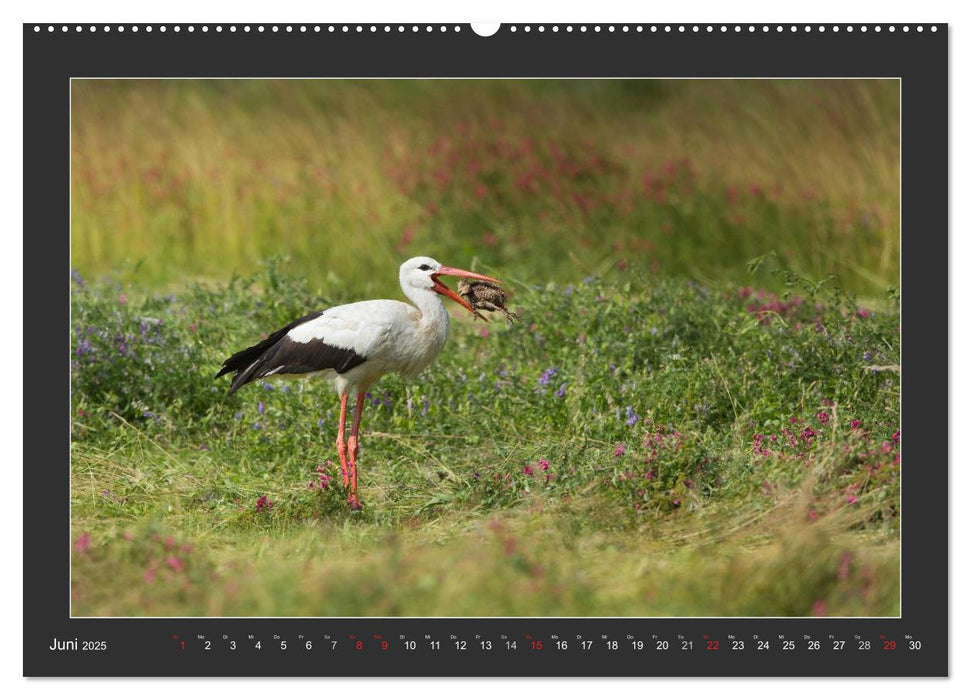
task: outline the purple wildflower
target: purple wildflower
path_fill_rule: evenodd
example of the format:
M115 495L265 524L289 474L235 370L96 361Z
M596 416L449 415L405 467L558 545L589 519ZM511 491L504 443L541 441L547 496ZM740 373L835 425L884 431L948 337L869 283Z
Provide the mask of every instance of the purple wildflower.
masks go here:
M557 368L553 367L545 370L541 375L538 381L539 384L545 386L549 384L551 379L557 372Z
M632 406L628 405L626 408L626 422L625 420L627 426L632 426L640 420L640 416L633 410Z
M563 382L555 393L558 398L564 398L566 392L567 382Z
M265 413L265 406L263 402L259 400L257 409L259 414L262 415Z

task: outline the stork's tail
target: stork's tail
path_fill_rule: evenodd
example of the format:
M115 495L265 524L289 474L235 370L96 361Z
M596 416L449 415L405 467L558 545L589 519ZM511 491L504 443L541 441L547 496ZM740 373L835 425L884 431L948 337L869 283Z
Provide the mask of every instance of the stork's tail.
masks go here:
M268 346L261 343L236 353L224 361L222 368L215 376L219 377L234 371L233 379L227 395L232 395L240 388L256 378L258 368Z
M262 376L261 371L264 367L261 360L265 359L268 352L294 327L319 316L323 313L318 311L304 316L276 331L260 342L236 353L224 361L222 367L215 376L216 378L231 372L235 373L227 395L231 395L244 385Z

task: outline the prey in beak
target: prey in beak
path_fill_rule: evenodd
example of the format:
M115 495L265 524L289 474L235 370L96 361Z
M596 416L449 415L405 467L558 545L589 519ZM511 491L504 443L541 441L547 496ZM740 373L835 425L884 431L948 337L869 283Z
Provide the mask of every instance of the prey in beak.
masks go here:
M447 287L439 278L444 275L483 281L498 285L502 285L500 281L487 276L456 268L441 266L438 271L430 276L434 284L432 290L453 300L474 314L476 314L475 310L469 302Z
M476 280L470 281L461 278L457 286L457 292L464 299L468 301L473 308L475 317L489 323L488 318L479 313L480 309L491 312L502 312L510 325L518 322L518 315L507 309L507 302L510 294L499 285L489 282Z

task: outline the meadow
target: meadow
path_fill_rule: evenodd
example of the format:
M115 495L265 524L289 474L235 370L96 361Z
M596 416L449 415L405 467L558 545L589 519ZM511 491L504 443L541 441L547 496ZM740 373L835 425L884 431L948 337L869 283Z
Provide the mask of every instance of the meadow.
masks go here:
M72 88L72 611L73 615L466 616L897 615L900 529L898 89L896 81L210 81L74 81ZM443 356L416 381L387 376L367 398L359 459L363 510L349 511L334 454L337 398L314 381L255 385L226 398L227 382L212 378L227 355L310 310L377 295L398 298L397 265L417 253L497 276L509 285L520 324L482 324L454 304L452 331Z

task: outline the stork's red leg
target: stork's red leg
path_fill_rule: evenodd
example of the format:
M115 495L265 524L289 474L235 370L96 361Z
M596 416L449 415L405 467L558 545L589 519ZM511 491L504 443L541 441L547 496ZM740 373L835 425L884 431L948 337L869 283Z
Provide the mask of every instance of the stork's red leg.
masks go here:
M357 470L356 459L358 451L358 436L360 423L363 411L365 395L364 393L358 393L356 399L353 421L350 436L348 440L347 447L351 470L351 483L352 505L359 504L356 497L357 485Z
M343 478L343 483L346 488L349 483L349 472L347 458L347 446L345 442L345 428L347 413L348 394L341 394L340 413L338 431L336 445L341 466L341 471Z

